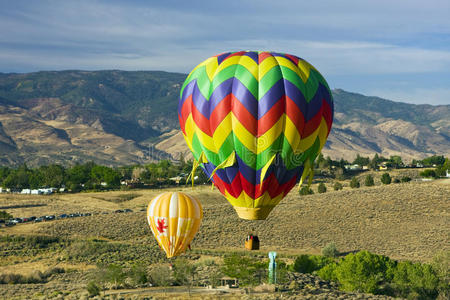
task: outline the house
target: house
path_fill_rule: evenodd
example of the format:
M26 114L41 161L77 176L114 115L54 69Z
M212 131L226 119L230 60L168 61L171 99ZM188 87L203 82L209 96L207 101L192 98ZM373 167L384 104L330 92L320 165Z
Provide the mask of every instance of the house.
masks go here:
M223 277L219 280L221 281L221 286L229 288L238 288L239 286L239 284L238 279L229 277Z
M360 165L356 164L352 164L354 165L345 165L345 167L344 165L345 169L349 170L358 171L363 169Z

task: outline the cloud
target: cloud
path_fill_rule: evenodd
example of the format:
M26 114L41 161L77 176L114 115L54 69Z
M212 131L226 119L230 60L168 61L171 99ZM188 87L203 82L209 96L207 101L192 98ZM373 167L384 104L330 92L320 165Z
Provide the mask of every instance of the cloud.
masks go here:
M163 70L187 73L197 64L208 57L222 52L246 49L251 50L270 50L291 53L302 57L312 63L328 78L342 78L359 77L358 86L350 82L341 84L360 91L375 90L373 85L384 86L383 77L396 75L395 81L399 82L402 76L410 78L413 74L427 74L428 78L450 77L450 0L434 0L427 2L412 0L390 1L386 0L372 1L342 0L338 1L277 1L261 0L256 3L250 0L220 2L193 0L184 2L147 0L135 1L98 0L62 1L29 1L17 0L0 2L0 72L21 72L42 70L87 69ZM401 86L407 91L412 91L412 87L426 90L448 86L449 81L436 85L420 85L420 81L412 80Z
M444 105L450 105L450 88L414 88L412 89L400 89L396 90L384 89L374 89L367 92L370 95L375 95L379 97L391 100L415 104L421 104Z

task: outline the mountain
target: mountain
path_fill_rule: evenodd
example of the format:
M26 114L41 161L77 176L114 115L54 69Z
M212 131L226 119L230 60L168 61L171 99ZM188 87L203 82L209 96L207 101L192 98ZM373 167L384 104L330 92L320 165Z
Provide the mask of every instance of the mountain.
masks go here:
M0 165L18 165L25 162L30 165L39 165L51 163L70 164L92 160L102 164L115 165L146 163L164 158L177 157L182 153L191 157L179 130L177 108L179 92L186 75L159 71L142 71L130 72L114 70L108 71L67 71L41 72L22 74L10 74L0 73ZM356 154L371 155L378 153L386 156L398 154L406 158L418 158L435 154L450 155L450 105L435 106L406 104L339 90L333 90L335 105L335 119L332 131L323 152L335 159L340 158L352 159Z

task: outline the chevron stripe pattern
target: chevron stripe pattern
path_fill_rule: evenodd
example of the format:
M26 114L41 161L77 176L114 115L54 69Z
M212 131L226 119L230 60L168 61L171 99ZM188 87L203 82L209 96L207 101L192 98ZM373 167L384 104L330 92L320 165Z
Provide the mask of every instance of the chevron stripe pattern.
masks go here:
M235 208L240 217L248 219L265 219L274 206L293 188L320 152L326 141L331 129L334 109L331 93L327 83L320 73L310 64L302 59L293 55L271 52L249 51L225 53L209 58L197 66L188 76L181 89L178 110L180 126L186 141L196 160L206 157L207 162L202 162L202 168L207 175L212 177L214 184ZM234 164L225 168L215 169L232 155L236 156Z

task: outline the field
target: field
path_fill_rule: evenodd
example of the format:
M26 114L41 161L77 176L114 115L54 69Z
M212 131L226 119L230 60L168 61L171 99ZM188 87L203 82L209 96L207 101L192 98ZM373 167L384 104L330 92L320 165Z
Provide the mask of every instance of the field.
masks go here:
M243 251L243 240L249 231L257 233L261 241L261 256L270 251L276 251L287 259L302 253L319 254L322 248L333 241L341 253L368 250L374 253L386 255L394 259L428 262L440 251L449 251L450 213L450 180L438 180L431 182L414 182L350 189L344 181L344 190L333 191L331 182L326 182L328 192L300 197L295 189L275 208L266 221L248 221L239 219L233 209L217 190L212 190L210 186L170 189L187 192L199 198L204 206L204 220L192 245L193 250L185 257L196 260L219 259L224 252ZM15 217L22 217L79 212L91 212L90 216L36 223L29 223L0 229L0 236L47 236L60 239L40 249L27 248L25 241L18 247L1 246L2 254L0 261L0 274L8 273L29 274L35 270L45 271L55 267L60 267L70 271L51 277L47 284L20 284L4 286L1 296L48 295L48 291L59 291L73 294L84 289L90 273L98 263L135 262L149 264L166 261L151 234L146 221L144 209L152 198L162 190L134 190L110 192L70 194L43 196L0 195L0 210L6 210ZM134 211L127 213L114 213L115 210L128 208ZM88 255L95 248L95 255ZM311 188L317 191L317 184Z

